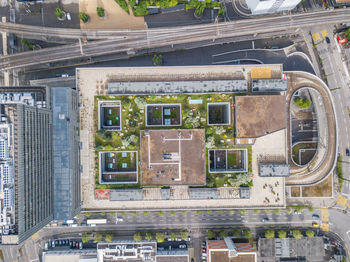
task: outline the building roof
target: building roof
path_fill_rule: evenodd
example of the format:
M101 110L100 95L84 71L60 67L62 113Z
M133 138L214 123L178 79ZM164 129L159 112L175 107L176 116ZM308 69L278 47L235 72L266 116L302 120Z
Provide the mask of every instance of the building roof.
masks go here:
M217 188L190 188L189 191L190 199L217 199L218 197L218 192Z
M289 170L289 166L288 164L270 163L260 163L259 166L259 176L262 177L288 177L290 174Z
M288 89L288 80L286 79L253 79L252 82L252 91L255 92L278 92L287 91Z
M120 189L116 190L111 190L110 193L110 201L125 201L138 200L142 200L142 189Z
M255 138L286 128L286 111L285 96L279 95L266 95L262 96L235 96L236 112L236 122L237 138Z
M237 92L241 92L245 93L248 92L248 82L245 80L212 80L208 81L169 81L159 82L155 81L147 82L108 82L108 94L156 94L160 93L164 94L187 93L210 93Z

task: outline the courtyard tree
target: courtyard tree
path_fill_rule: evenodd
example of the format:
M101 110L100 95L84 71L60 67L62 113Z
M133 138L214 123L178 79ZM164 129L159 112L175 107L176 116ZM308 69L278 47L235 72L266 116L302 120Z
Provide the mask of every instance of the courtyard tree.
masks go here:
M278 231L278 237L281 238L286 238L287 234L287 232L285 230L281 229L279 230Z
M156 235L156 240L159 244L160 243L164 242L165 238L165 236L163 232L157 232Z
M142 236L140 232L135 232L133 237L136 242L138 242L142 240Z
M266 238L270 239L275 237L275 231L273 229L269 229L265 231L265 238Z
M89 21L89 17L86 13L82 12L79 12L79 19L83 21L85 23L87 23Z
M345 33L345 37L348 38L346 39L350 41L350 28L348 28Z
M299 231L301 230L295 229L293 230L292 231L293 237L297 239L299 239L303 237L302 233Z

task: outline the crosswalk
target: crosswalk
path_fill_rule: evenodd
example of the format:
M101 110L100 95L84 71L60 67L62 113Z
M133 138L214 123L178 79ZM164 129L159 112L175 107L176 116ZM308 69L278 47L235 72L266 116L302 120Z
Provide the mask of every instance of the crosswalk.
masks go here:
M328 208L324 207L325 208L321 208L321 227L320 225L321 230L325 231L329 231L329 219Z

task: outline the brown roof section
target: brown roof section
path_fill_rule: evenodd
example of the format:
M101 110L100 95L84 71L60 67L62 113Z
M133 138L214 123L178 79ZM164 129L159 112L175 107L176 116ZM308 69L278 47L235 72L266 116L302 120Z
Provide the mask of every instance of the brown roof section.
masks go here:
M258 137L286 128L286 111L285 96L279 95L266 95L262 96L235 96L236 118L236 128L237 138L253 138Z
M206 181L205 162L205 133L204 129L192 129L190 130L144 130L140 132L141 142L141 159L142 185L204 185ZM165 159L165 153L170 159Z
M336 3L350 3L350 0L336 0Z

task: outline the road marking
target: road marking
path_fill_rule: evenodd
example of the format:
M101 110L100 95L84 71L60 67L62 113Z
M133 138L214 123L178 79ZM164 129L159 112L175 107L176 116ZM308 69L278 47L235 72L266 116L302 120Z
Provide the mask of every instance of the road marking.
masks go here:
M319 39L320 41L320 37L319 33L316 33L312 35L313 40L316 45L316 43Z
M327 37L328 35L328 34L327 30L321 30L321 33L323 37Z
M321 230L325 231L329 231L329 224L322 223L321 226Z
M338 195L337 204L338 204L344 207L346 206L347 200L347 199L340 195L339 197Z
M321 219L323 222L327 222L329 221L328 208L321 208Z

